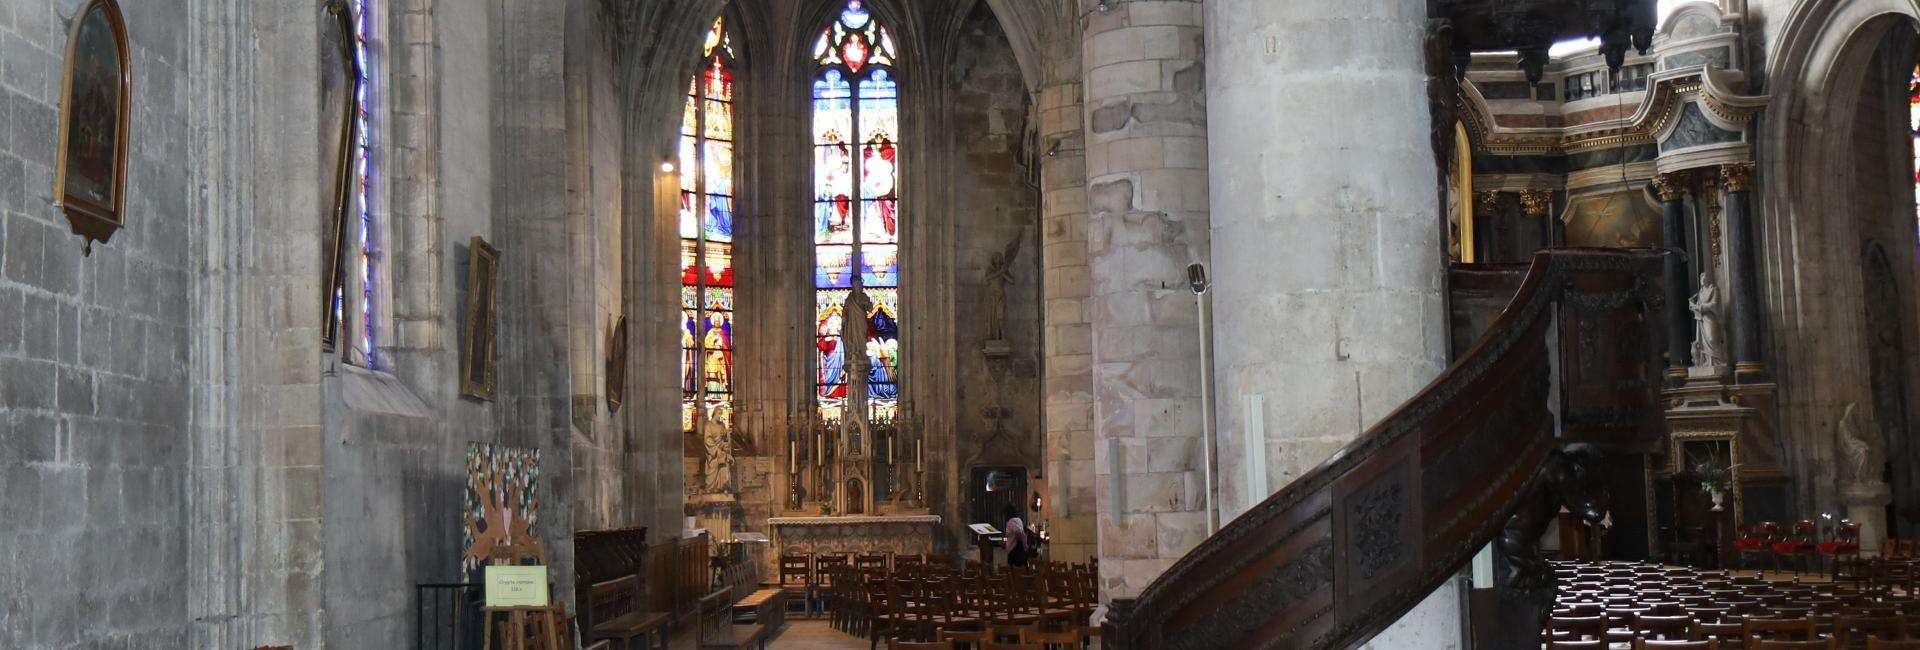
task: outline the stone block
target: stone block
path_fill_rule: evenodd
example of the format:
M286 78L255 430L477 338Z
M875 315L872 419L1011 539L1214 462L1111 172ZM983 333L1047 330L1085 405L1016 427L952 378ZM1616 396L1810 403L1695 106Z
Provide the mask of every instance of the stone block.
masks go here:
M0 407L11 409L52 411L56 405L56 391L55 387L56 365L42 360L15 358L0 358Z
M0 32L0 86L4 86L29 98L42 103L53 104L55 78L60 74L61 66L54 55L13 33Z
M18 156L25 162L50 171L55 162L55 156L58 125L58 113L52 105L38 102L22 93L0 90L0 101L11 102L11 133L7 151ZM42 193L51 193L49 185Z
M23 291L5 283L0 283L0 355L18 354L21 349L22 331L24 324L25 301L26 297Z
M56 397L58 410L62 413L77 415L92 415L94 411L94 391L92 377L85 371L67 367L60 367L57 372Z
M53 414L0 409L0 453L8 462L27 463L51 462L56 459L58 434L60 423ZM14 498L9 492L9 499Z

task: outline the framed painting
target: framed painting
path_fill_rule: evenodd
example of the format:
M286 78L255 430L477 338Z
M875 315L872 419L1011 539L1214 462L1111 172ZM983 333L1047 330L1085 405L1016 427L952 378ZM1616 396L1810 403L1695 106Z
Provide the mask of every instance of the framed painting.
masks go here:
M352 8L346 0L329 0L324 7L320 56L320 131L318 143L323 182L322 235L325 248L322 252L322 343L324 351L334 351L341 334L343 315L336 302L343 299L345 276L345 256L354 194L353 153L357 136L361 73L357 56Z
M125 185L131 103L131 81L129 49L123 17L115 0L85 0L75 15L66 53L54 197L74 233L84 238L83 251L89 255L94 241L105 242L124 225Z
M626 370L628 357L627 320L625 316L616 316L609 337L607 348L605 398L610 413L617 413L623 401L626 378Z
M498 294L499 252L481 237L475 236L470 239L466 308L465 313L465 335L462 342L461 357L461 395L491 401L495 391L495 316Z

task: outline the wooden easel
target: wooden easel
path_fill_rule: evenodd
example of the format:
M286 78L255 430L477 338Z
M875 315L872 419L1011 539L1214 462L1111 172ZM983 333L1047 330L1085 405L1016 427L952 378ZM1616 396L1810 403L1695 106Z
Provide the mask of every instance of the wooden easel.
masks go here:
M545 650L564 650L571 645L561 645L562 635L570 642L573 635L561 631L562 622L568 620L561 606L556 604L537 607L483 607L483 649L491 650L495 647L493 640L496 635L503 637L499 647L503 650L528 650L528 629L530 625L539 627L535 647ZM546 565L543 547L535 543L518 545L497 545L489 552L489 564L495 566ZM496 615L506 615L506 620L495 626Z

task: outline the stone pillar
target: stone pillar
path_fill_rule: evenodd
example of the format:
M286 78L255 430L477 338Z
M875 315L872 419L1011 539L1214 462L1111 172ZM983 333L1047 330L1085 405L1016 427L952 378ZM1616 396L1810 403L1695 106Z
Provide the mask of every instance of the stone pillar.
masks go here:
M1664 275L1667 285L1667 301L1671 307L1686 306L1690 297L1687 264L1684 254L1688 249L1686 235L1684 198L1686 182L1678 172L1657 175L1652 182L1661 202L1664 246L1673 253L1664 261ZM1692 338L1690 318L1668 318L1668 379L1683 380L1691 363L1690 354Z
M1084 562L1095 554L1097 547L1095 520L1092 370L1092 327L1089 317L1091 283L1087 255L1087 209L1084 118L1079 81L1046 86L1038 94L1037 117L1042 155L1041 166L1042 241L1045 375L1043 381L1046 447L1045 468L1049 502L1039 515L1051 534L1050 555L1055 561Z
M1208 0L1207 7L1208 114L1213 226L1215 363L1224 519L1232 517L1302 476L1418 392L1446 367L1447 351L1443 282L1447 266L1440 169L1431 142L1425 0L1290 0ZM1449 583L1371 644L1380 648L1441 648L1460 643L1458 590Z
M1133 596L1206 536L1201 457L1200 347L1194 298L1187 287L1186 266L1208 260L1207 134L1201 21L1203 4L1188 0L1080 1L1083 21L1082 58L1087 141L1088 251L1091 279L1091 377L1102 599Z
M1751 209L1751 189L1755 167L1753 162L1724 164L1721 169L1721 181L1728 194L1724 217L1727 224L1727 251L1731 277L1733 359L1737 376L1742 377L1758 376L1765 373L1759 338L1759 301Z

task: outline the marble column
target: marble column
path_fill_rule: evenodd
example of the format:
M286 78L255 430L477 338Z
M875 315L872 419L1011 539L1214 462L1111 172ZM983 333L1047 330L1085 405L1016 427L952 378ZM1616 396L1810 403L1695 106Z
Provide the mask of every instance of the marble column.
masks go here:
M1091 279L1091 376L1102 598L1132 597L1207 535L1201 460L1200 342L1194 298L1187 288L1186 266L1208 260L1207 134L1201 25L1203 4L1188 0L1081 1L1088 211L1087 249Z
M1688 250L1685 221L1685 194L1686 180L1678 171L1657 175L1651 182L1661 202L1664 246L1673 253L1664 261L1664 277L1667 284L1666 298L1670 306L1683 306L1687 304L1690 296L1687 263L1684 256ZM1691 363L1690 354L1692 338L1691 318L1668 318L1668 378L1675 380L1683 380Z
M1474 251L1472 262L1485 263L1492 261L1491 256L1495 250L1494 239L1497 224L1503 217L1501 207L1504 192L1496 191L1475 192L1475 203L1474 228L1471 241Z
M1213 230L1216 379L1224 519L1231 519L1318 465L1419 391L1445 368L1448 347L1442 284L1447 267L1440 171L1432 143L1424 0L1289 0L1208 0L1207 13L1208 111ZM1460 642L1458 593L1448 584L1373 642L1377 648L1437 648Z
M1733 359L1737 376L1744 377L1762 376L1765 372L1759 337L1759 300L1751 206L1751 190L1755 166L1752 162L1724 164L1721 169L1721 181L1728 194L1724 217L1727 227L1727 254L1731 277Z

